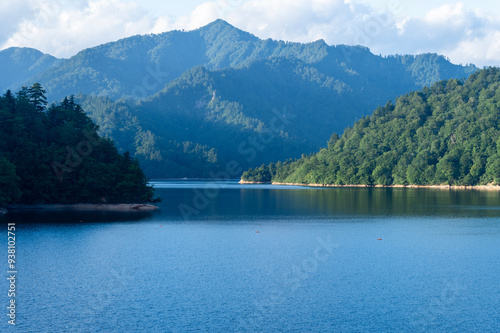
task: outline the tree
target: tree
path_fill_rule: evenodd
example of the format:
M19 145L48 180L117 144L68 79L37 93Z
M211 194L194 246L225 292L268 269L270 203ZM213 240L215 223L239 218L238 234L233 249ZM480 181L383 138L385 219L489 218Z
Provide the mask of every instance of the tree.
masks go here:
M43 112L45 96L41 85L34 85L31 92L25 87L17 95L15 100L9 91L0 100L0 123L2 127L0 134L0 204L15 203L65 203L130 202L151 202L155 200L153 191L137 161L131 158L129 154L124 156L119 154L112 141L100 138L97 134L97 127L72 97L64 99L62 103L52 105L47 112Z
M47 99L45 95L46 92L39 83L34 83L31 88L27 89L27 97L34 107L38 112L42 112L45 110L47 103Z
M11 163L4 157L0 156L0 207L12 202L14 202L20 199L22 194L19 187L20 179L17 175L15 170L15 166Z
M340 136L336 133L334 132L331 136L328 142L328 148L332 150L335 144L340 138Z
M429 88L425 88L418 92L408 94L397 99L395 105L390 104L377 108L372 116L361 119L351 128L346 128L342 136L332 135L328 149L322 149L318 153L306 156L287 165L283 164L276 171L276 175L290 174L286 179L294 182L305 183L318 179L324 182L339 184L402 184L431 185L438 184L459 185L500 184L500 110L500 68L489 68L472 75L466 81L452 80L439 82Z

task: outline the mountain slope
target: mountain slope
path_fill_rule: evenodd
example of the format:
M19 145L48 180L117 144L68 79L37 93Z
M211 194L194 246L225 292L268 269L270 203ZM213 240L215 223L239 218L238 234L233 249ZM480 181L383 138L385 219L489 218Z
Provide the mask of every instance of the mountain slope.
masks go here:
M444 57L433 54L382 57L372 54L369 49L360 46L328 45L322 40L306 44L260 39L221 20L192 31L172 31L157 35L135 36L84 50L67 60L63 60L25 81L26 86L39 81L46 90L51 102L70 95L77 95L84 108L100 127L102 134L114 140L121 151L129 150L140 160L149 177L186 177L207 176L225 166L230 161L236 161L243 169L315 151L325 144L333 131L340 131L388 100L443 79L468 77L477 67L453 65ZM280 130L270 132L273 126Z
M466 67L454 65L443 58L433 55L394 57L385 58L373 55L368 48L342 45L330 46L322 41L305 44L270 40L262 40L246 32L240 30L220 19L206 26L192 31L172 31L155 35L134 36L87 49L40 74L30 77L24 84L30 86L34 81L42 84L51 98L57 100L71 94L101 95L116 99L124 97L141 98L153 95L174 79L192 67L203 66L210 70L247 66L255 61L277 57L295 58L310 64L318 64L317 69L328 75L358 75L368 80L376 79L384 83L384 76L380 73L398 73L401 77L400 81L405 87L418 88L441 79L466 77L477 68L472 66ZM8 88L17 89L21 87L13 85Z
M474 74L465 81L457 80L441 81L428 88L401 96L395 104L389 103L377 109L373 115L361 119L351 128L347 128L342 136L332 135L328 147L315 154L303 157L299 160L265 166L245 172L242 179L253 181L271 181L297 183L391 185L397 184L436 185L442 184L457 185L500 184L500 83L500 68L488 68Z
M26 80L35 76L40 73L47 71L48 69L58 65L64 61L43 53L37 50L29 48L17 48L13 47L0 51L0 92L2 92L9 87L18 86Z
M337 74L331 77L320 70L325 66L322 62L310 64L294 58L273 58L254 62L247 66L211 71L203 67L193 68L169 84L161 91L148 99L135 103L122 101L104 106L92 103L89 97L84 106L106 134L114 139L119 147L132 152L138 157L150 177L180 177L207 176L230 161L235 161L243 168L253 167L279 159L295 158L304 153L310 153L323 146L333 131L340 131L354 121L370 113L374 106L404 93L406 87L400 83L405 73L378 71L382 79L376 77L370 78L348 72L341 65L336 68L330 64L331 70ZM116 116L116 110L123 110L121 116ZM189 153L191 158L181 158ZM127 122L120 122L124 116ZM405 76L410 83L410 76Z

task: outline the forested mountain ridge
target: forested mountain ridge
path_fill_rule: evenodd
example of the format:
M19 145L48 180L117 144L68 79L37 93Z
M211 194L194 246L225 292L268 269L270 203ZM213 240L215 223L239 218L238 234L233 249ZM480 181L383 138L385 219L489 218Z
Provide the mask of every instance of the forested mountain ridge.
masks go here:
M62 60L24 83L28 87L34 82L41 82L51 101L72 95L100 127L101 134L113 140L121 151L128 151L140 161L148 177L207 177L221 168L229 161L236 160L244 169L279 159L293 158L319 149L328 139L332 131L340 131L388 100L442 79L468 77L477 67L454 65L442 56L431 54L380 57L373 54L366 47L341 45L331 46L321 40L306 44L262 39L218 20L206 26L192 31L172 31L156 35L134 36L84 50L69 59ZM265 139L266 144L249 142L266 135L276 118L286 117L286 127L272 134L271 140Z
M99 137L97 133L98 128L72 98L65 98L62 103L53 104L47 109L45 92L39 84L35 84L30 88L25 88L14 95L9 91L0 98L0 206L13 203L31 204L36 203L55 203L59 204L78 203L142 203L155 201L153 194L154 190L148 185L147 180L137 161L127 153L120 155L111 140Z
M310 64L317 64L317 68L325 74L338 76L341 81L346 76L359 75L369 81L376 80L387 84L386 78L398 77L400 86L414 90L441 79L466 77L477 68L473 66L462 66L454 65L442 57L430 54L415 56L402 56L382 57L374 55L365 47L340 45L334 46L327 45L323 40L305 44L271 40L262 40L251 34L240 30L220 19L201 28L190 31L172 31L159 34L137 35L83 50L74 56L26 80L24 84L28 86L36 82L42 83L51 98L57 101L66 96L79 94L107 96L113 99L125 97L142 98L153 95L162 89L168 83L193 67L204 66L210 70L246 66L255 61L277 57L285 57L298 59ZM21 86L11 85L0 85L0 90L13 89L18 90Z
M203 67L193 68L167 85L164 89L153 96L137 102L123 100L115 103L108 99L82 96L81 101L85 108L101 127L102 132L115 140L118 146L131 151L140 161L149 177L207 177L230 160L237 160L244 169L279 159L298 157L303 153L317 150L326 142L332 131L340 131L372 110L374 103L378 104L405 92L399 84L384 84L378 80L373 82L359 75L346 75L342 81L321 71L322 63L309 64L298 59L278 57L254 62L247 66L211 71ZM276 117L276 113L288 117L285 127L263 144L256 143L252 154L247 151L252 148L247 141L255 136L266 135Z
M294 160L267 165L244 172L241 179L249 181L272 181L289 183L355 185L359 184L372 185L469 185L500 184L500 68L488 68L473 74L466 80L455 80L441 81L428 88L399 97L394 104L389 102L385 106L377 108L373 115L365 117L346 129L341 137L334 133L329 141L328 146L317 153Z
M31 48L20 48L12 47L7 49L0 51L0 92L12 86L20 86L25 81L58 65L65 61Z

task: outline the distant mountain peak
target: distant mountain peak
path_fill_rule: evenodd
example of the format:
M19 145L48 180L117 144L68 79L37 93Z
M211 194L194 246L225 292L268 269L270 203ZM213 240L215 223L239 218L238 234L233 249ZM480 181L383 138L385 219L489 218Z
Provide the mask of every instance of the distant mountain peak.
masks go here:
M10 47L0 51L1 54L12 56L13 55L19 55L23 54L24 55L37 56L41 56L45 55L44 53L36 49L27 47Z
M228 29L242 31L237 28L226 21L221 19L218 19L210 23L195 30L195 31L199 31L203 33L203 32L213 30L221 30Z
M252 34L248 32L239 29L232 25L226 21L221 19L218 19L196 30L200 32L202 35L217 39L222 35L230 33L245 41L256 41L260 39Z
M216 26L224 26L231 27L236 29L235 27L226 21L222 19L216 19L216 20L206 25L205 27Z
M21 47L11 47L4 50L0 51L0 73L2 74L0 78L0 92L3 92L15 85L21 86L21 83L25 80L47 70L63 61L33 48ZM26 83L27 86L30 83Z
M34 82L40 82L52 98L57 100L66 96L80 93L92 95L105 95L113 99L128 96L139 99L154 95L172 81L193 67L204 66L209 70L246 67L256 61L274 58L294 58L309 64L315 64L318 70L340 80L346 75L363 72L373 75L369 80L377 80L388 75L386 71L377 72L369 69L386 67L393 71L404 69L404 73L410 72L413 77L407 77L412 88L417 88L444 78L463 77L474 70L460 68L443 61L436 61L424 55L418 59L399 57L394 60L377 58L366 48L359 46L331 46L321 39L307 43L290 42L268 39L261 39L250 33L239 29L222 19L218 19L196 30L186 31L176 30L153 35L136 35L83 50L69 59L56 59L32 49L13 49L8 51L0 51L0 92L5 89L19 90L22 85L30 86Z

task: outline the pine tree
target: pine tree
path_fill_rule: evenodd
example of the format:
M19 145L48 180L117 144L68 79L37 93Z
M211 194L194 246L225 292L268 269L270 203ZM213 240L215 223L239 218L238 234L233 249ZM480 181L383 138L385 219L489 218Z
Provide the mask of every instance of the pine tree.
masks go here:
M29 100L38 112L42 112L46 110L47 100L45 94L46 92L39 83L35 83L32 87L27 90L27 96Z

